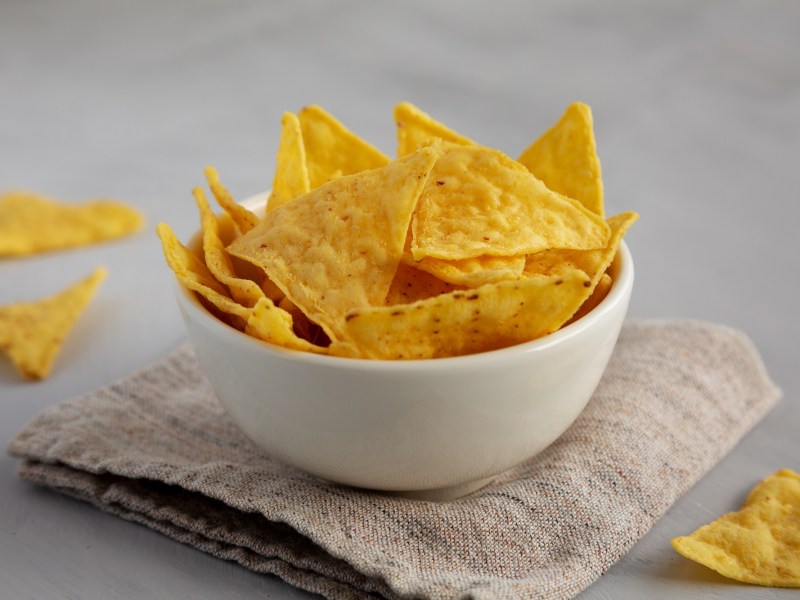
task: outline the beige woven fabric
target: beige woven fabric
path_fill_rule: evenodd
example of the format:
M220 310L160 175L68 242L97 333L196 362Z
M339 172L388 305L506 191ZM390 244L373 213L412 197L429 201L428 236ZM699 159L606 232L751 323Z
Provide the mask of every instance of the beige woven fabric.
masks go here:
M723 456L778 400L780 393L768 377L754 347L743 334L722 326L696 322L628 321L623 331L607 372L584 412L569 430L541 455L497 477L494 483L473 495L448 503L430 503L353 490L320 481L281 464L259 452L229 421L199 370L190 348L183 347L156 365L120 383L47 409L11 441L8 451L22 459L19 477L52 487L217 556L236 561L255 571L273 573L294 585L332 598L403 597L458 598L567 598L575 595L617 561L693 483Z

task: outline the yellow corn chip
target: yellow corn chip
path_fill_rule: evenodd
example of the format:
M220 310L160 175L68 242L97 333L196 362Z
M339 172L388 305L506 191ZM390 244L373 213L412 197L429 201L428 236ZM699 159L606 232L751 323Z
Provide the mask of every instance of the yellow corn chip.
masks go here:
M224 212L216 215L217 227L218 234L223 246L227 246L231 242L240 235L238 228L231 217L227 212Z
M346 313L357 307L383 305L401 258L409 221L419 195L439 153L435 149L427 148L383 167L334 180L269 213L262 225L235 241L228 249L229 253L262 267L270 278L313 322L318 323L332 340L341 338Z
M260 286L252 280L236 277L231 260L224 248L220 235L219 223L208 203L202 189L197 188L192 191L200 214L203 237L203 249L206 265L214 278L228 288L233 299L240 304L247 307L252 307L265 296Z
M242 233L246 233L255 227L260 223L260 219L253 213L235 201L229 192L221 183L217 172L215 168L211 166L207 166L204 171L208 183L217 202L230 216L236 225Z
M27 192L11 192L0 196L0 256L18 256L91 244L125 236L139 230L143 223L143 217L135 209L119 202L101 200L73 205L60 203L55 200Z
M478 287L487 283L517 279L522 275L525 264L525 255L503 257L485 255L477 257L458 260L447 260L427 257L409 264L413 264L416 268L427 272L444 281L457 285L468 287Z
M384 166L389 162L389 158L379 150L345 128L342 123L316 104L302 108L299 114L299 118L305 149L310 186L312 190L338 176L344 176Z
M457 260L485 255L512 256L538 252L548 248L592 249L606 247L610 230L604 220L581 205L552 191L517 162L497 151L478 146L462 146L446 144L444 155L438 160L421 195L412 223L413 238L411 251L415 261L427 257Z
M423 299L457 290L462 288L443 281L424 271L408 265L401 262L394 277L386 299L386 305L407 304Z
M765 479L752 490L743 508L737 512L727 514L715 521L698 529L689 536L673 538L672 543L673 548L684 556L737 581L766 586L787 587L800 587L800 475L792 470L784 469Z
M271 192L267 206L267 211L271 211L297 197L310 191L310 184L302 133L299 119L295 114L287 112L283 114L281 135L277 157L275 173Z
M602 277L594 288L591 294L583 303L578 310L564 325L570 324L576 321L586 315L599 305L605 299L613 284L613 280L607 273L603 273Z
M275 306L269 298L262 297L253 308L245 329L247 334L267 342L290 349L323 354L327 353L327 349L313 344L297 336L294 332L294 325L292 316L284 310Z
M278 306L285 296L282 290L266 276L261 286L265 295L271 299ZM242 260L238 257L232 257L235 259ZM251 263L247 263L258 269Z
M422 147L429 145L437 140L465 145L474 145L474 142L433 119L428 115L409 102L401 102L394 108L394 117L397 129L398 147L397 156L400 157L413 152Z
M107 273L106 268L98 268L89 276L56 294L37 301L7 305L0 308L0 349L9 356L20 374L27 379L43 379L49 375L55 358L59 352L66 337Z
M347 314L344 343L332 343L330 354L379 359L423 359L455 356L492 350L535 339L558 329L576 310L588 295L589 278L581 271L574 270L558 276L533 278L489 284L475 289L452 292L404 305L357 309Z
M596 152L596 147L591 109L586 104L575 102L569 106L559 121L523 152L518 160L540 179L552 190L581 202L587 209L600 216L604 216L603 199L603 186L600 162Z
M199 294L221 313L228 316L231 325L255 337L274 344L300 350L319 351L294 334L291 315L275 306L269 298L262 296L253 308L245 307L231 299L227 294L225 287L216 280L211 272L201 260L178 241L168 224L160 223L157 228L167 262L181 284Z
M165 259L180 283L188 289L197 293L223 314L229 316L228 322L238 329L243 330L250 315L250 310L231 299L227 288L216 279L201 259L180 243L171 228L164 223L159 223L156 230L161 241Z
M625 212L607 219L612 234L605 248L586 251L564 250L548 250L527 256L524 271L525 276L544 275L552 275L571 269L580 269L590 277L592 291L597 286L606 270L612 262L623 237L628 228L639 219L639 215L634 212Z

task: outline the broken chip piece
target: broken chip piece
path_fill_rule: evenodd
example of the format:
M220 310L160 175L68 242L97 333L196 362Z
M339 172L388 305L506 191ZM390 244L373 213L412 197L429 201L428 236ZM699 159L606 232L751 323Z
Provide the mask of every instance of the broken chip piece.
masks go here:
M750 493L740 511L726 514L710 524L701 527L689 536L676 537L671 542L674 549L684 556L718 572L724 576L738 581L765 586L786 587L800 587L800 474L788 469L783 469L763 480Z

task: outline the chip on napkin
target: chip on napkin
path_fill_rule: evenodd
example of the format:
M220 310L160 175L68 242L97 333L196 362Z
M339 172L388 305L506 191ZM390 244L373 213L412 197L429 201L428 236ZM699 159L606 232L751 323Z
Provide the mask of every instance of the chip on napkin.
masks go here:
M43 379L49 375L54 361L60 351L65 339L107 273L105 268L100 267L90 275L56 294L36 301L16 303L0 307L0 350L7 354L21 375L28 379Z
M27 192L10 192L0 196L0 256L22 256L47 251L76 247L122 237L138 231L143 226L143 216L137 211L124 203L108 200L98 200L80 204L68 204L40 195Z
M684 556L708 567L727 577L743 582L765 586L786 587L800 587L800 474L785 468L765 479L752 490L740 511L726 514L717 520L700 528L690 535L674 538L671 543L675 550Z

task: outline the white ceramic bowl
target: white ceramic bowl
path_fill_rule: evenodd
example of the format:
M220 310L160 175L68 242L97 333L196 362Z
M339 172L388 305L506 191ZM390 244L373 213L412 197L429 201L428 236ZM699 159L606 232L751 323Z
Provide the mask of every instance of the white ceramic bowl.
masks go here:
M203 308L193 293L179 286L177 299L199 362L231 417L244 433L269 454L308 473L341 484L402 493L407 496L441 500L460 496L484 486L493 476L536 455L564 432L584 408L605 370L626 313L635 275L630 251L623 242L612 268L615 283L605 299L588 315L554 333L534 341L481 354L429 360L379 361L322 356L279 348L250 337L222 323Z

